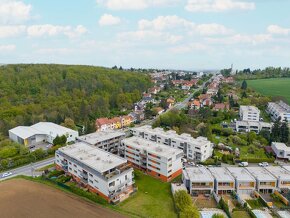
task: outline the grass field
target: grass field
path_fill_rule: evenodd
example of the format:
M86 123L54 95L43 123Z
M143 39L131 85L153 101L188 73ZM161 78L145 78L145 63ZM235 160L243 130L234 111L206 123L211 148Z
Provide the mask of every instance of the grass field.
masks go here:
M266 96L270 96L271 97L276 96L280 96L285 97L288 101L289 104L290 102L290 78L274 78L272 79L265 79L253 80L249 80L247 81L248 87L250 87L254 89L258 92Z
M234 211L232 215L233 218L250 218L250 214L249 216L248 212L244 211Z
M137 193L133 196L128 199L117 206L121 211L128 212L132 212L136 214L140 215L140 217L167 217L165 218L177 217L174 206L173 199L171 194L170 183L165 183L146 175L145 175L139 171L135 170L135 178L138 189Z

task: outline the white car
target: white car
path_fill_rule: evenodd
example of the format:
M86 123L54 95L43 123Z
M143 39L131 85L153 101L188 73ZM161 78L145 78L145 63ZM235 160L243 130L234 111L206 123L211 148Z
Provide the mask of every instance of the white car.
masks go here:
M262 167L266 167L270 165L266 162L262 162L258 164L258 165Z
M4 178L12 175L12 172L7 172L2 174L2 178Z
M248 166L248 162L242 162L238 164L240 165L238 166L243 167L247 167Z

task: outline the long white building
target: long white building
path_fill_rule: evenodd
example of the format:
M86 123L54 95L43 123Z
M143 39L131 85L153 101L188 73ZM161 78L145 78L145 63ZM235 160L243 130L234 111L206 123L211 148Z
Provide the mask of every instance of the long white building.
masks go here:
M283 121L286 119L289 123L290 121L290 106L284 102L282 101L278 101L280 102L269 102L267 106L267 111L270 115L273 121L277 120L280 116L282 122Z
M121 144L125 151L125 158L137 168L141 169L145 171L150 175L159 179L166 182L171 180L178 176L182 173L182 165L181 158L183 157L183 153L180 149L168 147L168 146L147 140L140 138L136 137L127 138L122 140Z
M213 176L214 178L214 189L215 193L219 194L223 194L230 193L235 190L235 180L231 173L225 168L223 167L210 167L209 170Z
M211 194L213 192L214 188L214 179L210 172L203 166L199 167L192 167L186 168L183 170L182 177L183 183L188 190L191 195L207 194Z
M133 169L127 162L127 160L98 148L90 146L82 142L81 142L57 149L55 156L56 169L63 170L68 174L72 176L75 181L87 188L92 192L104 198L110 202L118 202L123 200L129 196L134 191L133 184Z
M280 189L289 189L290 187L290 171L286 170L286 169L279 166L278 167L274 166L268 166L270 167L266 167L266 170L270 172L277 180L277 188Z
M117 154L118 152L119 154L119 147L121 143L121 140L125 138L125 133L121 131L107 130L108 131L104 131L96 132L78 137L78 141L84 142L90 145L95 146L106 151Z
M161 128L152 129L152 127L147 125L131 129L131 132L134 136L162 144L175 148L182 149L187 159L199 162L205 161L207 159L212 156L213 149L213 145L210 141L203 137L194 138L188 134L184 134L178 135L174 130L165 131Z
M41 143L45 142L50 143L52 144L54 139L58 136L62 136L65 135L68 143L70 142L74 142L77 138L79 135L78 131L73 130L50 122L40 122L30 126L19 126L9 130L9 137L11 140L24 145L27 146L35 145Z
M236 131L239 132L248 132L252 131L258 133L262 130L271 131L272 127L272 123L270 123L259 121L236 121Z
M240 118L243 121L259 121L260 117L260 111L257 107L253 106L240 106L239 112Z

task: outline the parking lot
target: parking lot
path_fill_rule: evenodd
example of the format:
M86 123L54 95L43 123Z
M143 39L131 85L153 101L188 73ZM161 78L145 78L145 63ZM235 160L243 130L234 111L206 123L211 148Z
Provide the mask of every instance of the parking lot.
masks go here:
M48 149L53 146L52 145L52 144L47 143L43 142L44 143L38 143L40 144L30 146L29 149L31 152L36 150L39 149L47 150Z

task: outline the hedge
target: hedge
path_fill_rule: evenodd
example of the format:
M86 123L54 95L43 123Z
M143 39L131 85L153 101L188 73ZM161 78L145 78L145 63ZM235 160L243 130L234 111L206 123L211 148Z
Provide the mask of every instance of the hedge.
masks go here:
M239 161L243 162L256 163L264 162L273 163L275 160L275 158L243 158Z
M232 218L231 214L229 210L229 208L225 201L224 201L222 197L220 201L219 200L219 205L221 209L223 209L229 218Z

